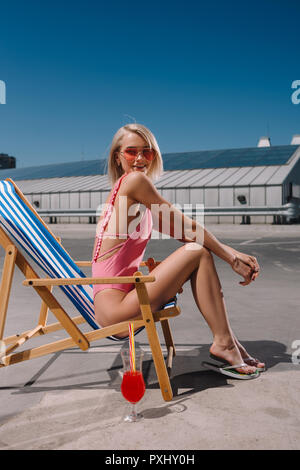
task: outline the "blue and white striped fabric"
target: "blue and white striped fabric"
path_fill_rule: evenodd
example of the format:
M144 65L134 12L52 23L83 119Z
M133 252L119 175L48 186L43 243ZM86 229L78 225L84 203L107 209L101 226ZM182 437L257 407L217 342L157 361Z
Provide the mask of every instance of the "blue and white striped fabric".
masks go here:
M12 183L8 181L0 181L0 224L8 235L16 241L18 245L22 248L47 275L52 278L74 278L85 277L85 275L78 267L69 255L18 195ZM93 329L97 329L101 328L95 319L93 301L93 291L91 285L76 285L72 286L60 286L70 300ZM115 341L121 340L111 335L109 338ZM142 331L143 327L137 331Z
M160 307L160 309L165 309L173 307L177 305L178 295L177 293L173 298L169 299L169 301L165 304Z
M18 245L22 248L47 275L52 278L72 278L87 277L77 266L70 256L23 201L16 192L12 183L8 181L0 181L0 224L8 235L16 241ZM95 320L93 300L93 291L91 285L74 285L72 286L60 286L70 300L77 309L93 329L98 329L102 327ZM176 297L160 308L167 308L176 304L177 299ZM107 338L117 341L121 339L111 336ZM144 329L143 327L134 332L136 334Z

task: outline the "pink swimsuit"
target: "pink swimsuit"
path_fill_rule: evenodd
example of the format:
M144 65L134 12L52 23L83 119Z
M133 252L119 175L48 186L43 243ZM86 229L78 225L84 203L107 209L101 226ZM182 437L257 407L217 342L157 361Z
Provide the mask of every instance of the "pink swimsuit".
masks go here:
M104 233L113 211L114 202L122 181L127 174L124 174L115 184L109 203L108 208L105 213L102 221L99 234L92 265L92 277L99 277L132 276L137 271L142 260L148 242L150 238L153 225L151 211L147 208L140 222L133 233L126 235L128 237L124 242L117 245L101 254L101 257L117 248L117 252L104 260L97 262L103 238ZM98 292L107 289L117 289L127 293L134 288L134 284L98 284L93 286L93 291L94 299Z

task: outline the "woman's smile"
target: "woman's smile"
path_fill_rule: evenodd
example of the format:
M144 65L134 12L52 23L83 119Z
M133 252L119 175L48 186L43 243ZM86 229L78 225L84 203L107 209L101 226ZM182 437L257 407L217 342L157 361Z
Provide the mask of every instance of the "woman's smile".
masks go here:
M134 164L132 168L136 170L142 170L147 169L147 165L141 164L136 164L135 166Z

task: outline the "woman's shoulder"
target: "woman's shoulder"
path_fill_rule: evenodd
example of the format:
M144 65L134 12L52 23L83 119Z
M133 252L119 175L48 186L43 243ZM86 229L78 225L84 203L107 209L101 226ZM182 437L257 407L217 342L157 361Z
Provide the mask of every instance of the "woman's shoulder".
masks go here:
M139 182L142 181L146 181L150 182L151 181L149 177L144 173L140 171L133 171L131 172L126 174L126 176L124 179L127 181L131 181L135 182L135 181Z
M123 194L129 196L134 200L142 203L146 205L152 202L153 198L157 198L157 191L153 183L149 177L145 174L140 172L130 172L124 179L124 183L122 189Z
M124 179L124 182L128 188L140 187L140 185L144 185L148 186L153 184L150 178L145 174L137 171L138 172L131 172L126 175Z

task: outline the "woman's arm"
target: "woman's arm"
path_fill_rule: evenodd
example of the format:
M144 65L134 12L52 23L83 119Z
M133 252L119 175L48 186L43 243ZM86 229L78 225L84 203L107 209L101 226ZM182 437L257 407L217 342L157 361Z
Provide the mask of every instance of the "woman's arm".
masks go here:
M128 176L124 182L124 188L129 196L138 203L141 203L150 209L157 222L157 227L160 232L167 233L171 236L185 243L194 242L198 243L211 251L217 256L231 265L236 272L236 269L244 271L243 277L246 272L241 263L248 265L254 271L258 268L258 264L255 258L245 255L222 243L211 233L197 221L188 217L182 212L161 196L151 181L145 174L139 173L133 173ZM247 278L250 275L247 270ZM125 183L128 185L125 189Z

